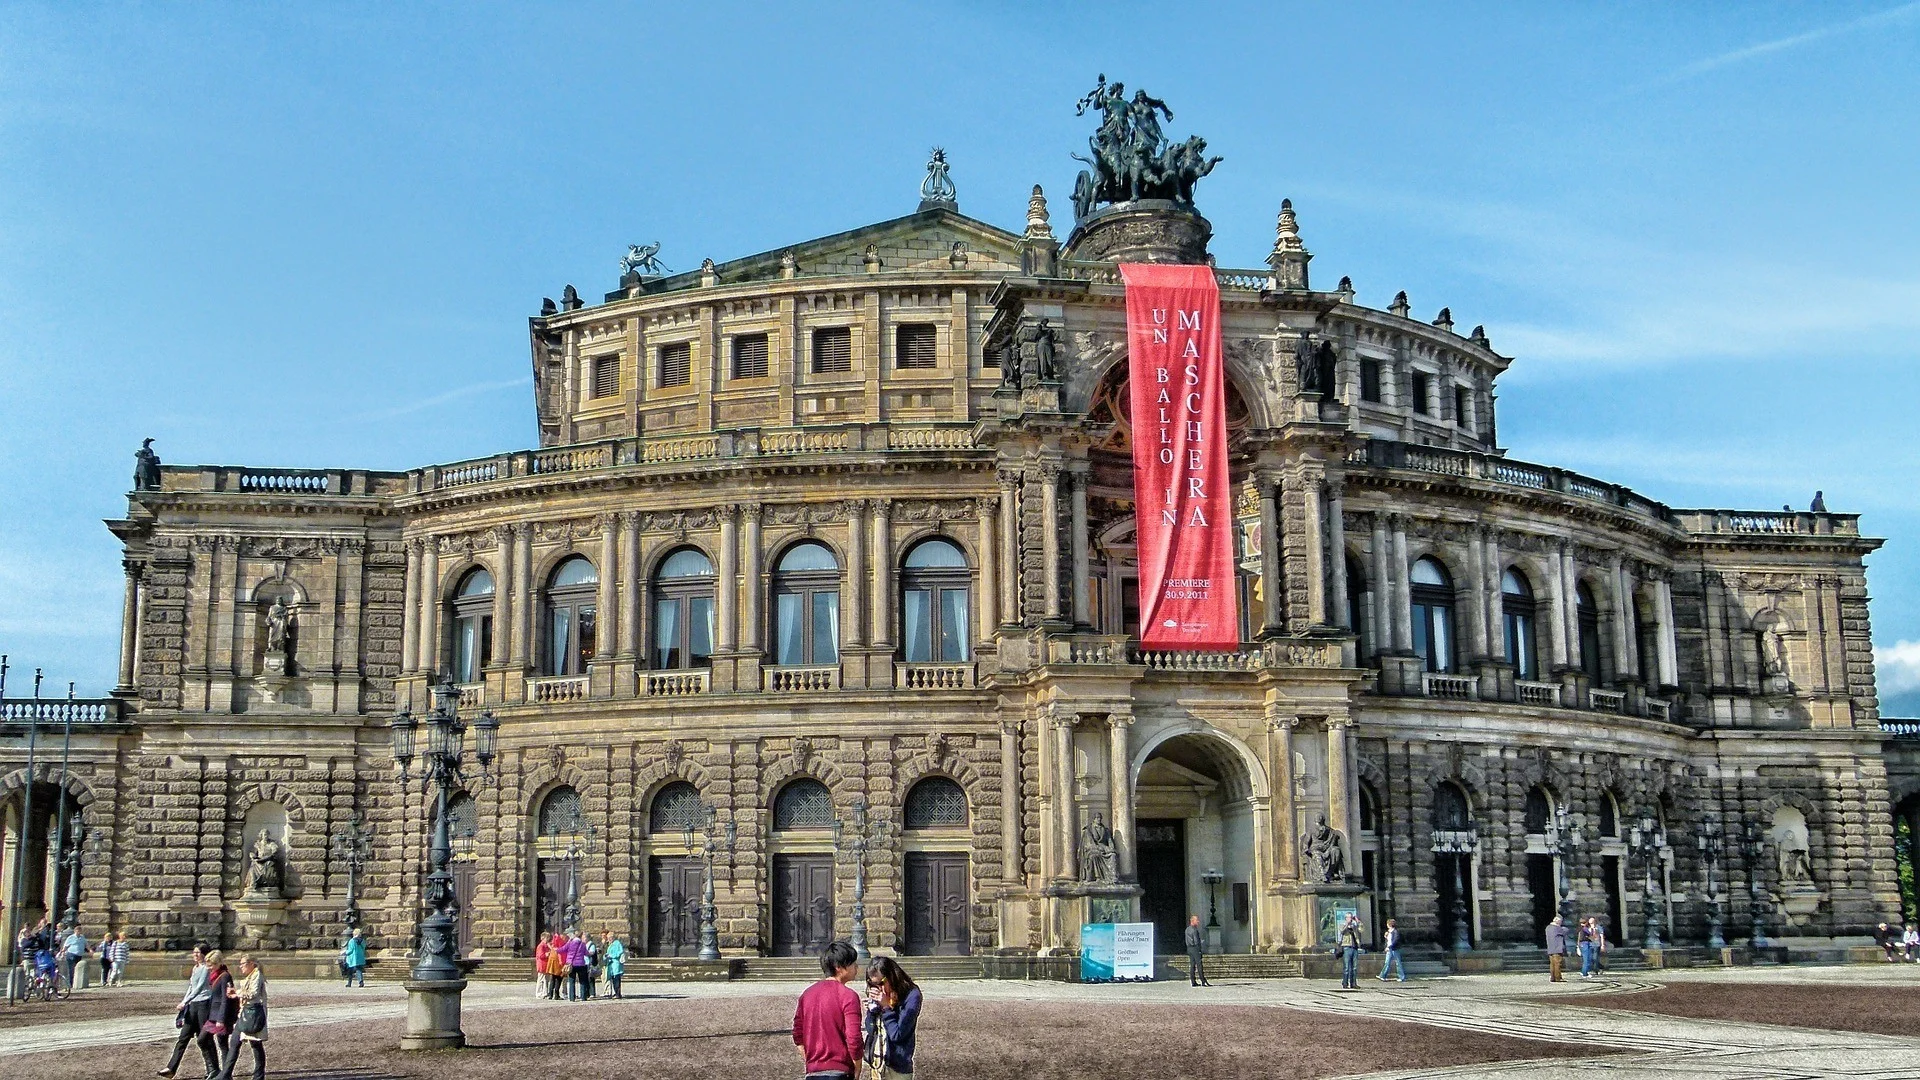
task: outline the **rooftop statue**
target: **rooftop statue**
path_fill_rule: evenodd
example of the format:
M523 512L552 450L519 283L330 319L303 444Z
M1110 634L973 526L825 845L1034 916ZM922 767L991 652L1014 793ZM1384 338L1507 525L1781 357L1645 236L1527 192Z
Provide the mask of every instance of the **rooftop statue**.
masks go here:
M1097 204L1152 199L1167 200L1191 205L1196 181L1209 173L1223 158L1205 156L1206 142L1197 136L1170 145L1162 131L1161 119L1172 120L1172 114L1165 102L1139 90L1129 99L1121 82L1108 83L1102 73L1095 88L1077 103L1076 116L1094 107L1103 117L1090 143L1092 158L1072 155L1092 167L1091 171L1082 171L1076 181L1074 203L1077 219L1086 219Z
M932 148L926 175L921 185L919 211L939 208L957 210L957 192L949 175L949 165L943 148Z
M661 243L657 241L649 245L629 245L628 253L621 259L621 268L623 275L636 272L655 275L665 273L665 267L657 258L657 254L661 247Z

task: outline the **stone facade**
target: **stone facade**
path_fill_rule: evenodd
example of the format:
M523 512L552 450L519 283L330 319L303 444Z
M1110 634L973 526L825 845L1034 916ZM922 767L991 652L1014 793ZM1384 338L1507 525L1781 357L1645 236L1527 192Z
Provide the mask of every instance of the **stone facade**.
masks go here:
M1062 257L1037 188L1024 235L938 209L669 278L627 277L601 304L569 304L530 321L539 448L399 473L171 466L110 525L126 546L127 615L116 704L76 727L67 784L95 839L82 874L82 918L129 931L138 949L180 949L194 939L289 951L332 947L346 926L348 867L334 838L357 813L374 832L358 900L376 950L410 948L432 802L396 774L385 723L399 704L423 713L436 674L457 671L462 712L500 718L498 760L470 785L474 828L458 842L469 956L523 956L566 892L589 926L615 928L652 951L678 951L686 898L658 882L690 855L686 832L655 825L656 797L685 781L735 830L714 868L720 946L734 955L796 950L852 928L853 860L822 817L781 826L775 807L796 779L819 781L844 823L862 800L877 824L864 875L868 935L884 951L1072 951L1085 918L1210 915L1229 951L1306 950L1340 904L1399 922L1413 941L1451 946L1458 909L1476 946L1537 943L1539 921L1570 885L1572 906L1683 942L1704 940L1709 907L1696 831L1710 821L1725 841L1713 871L1729 937L1743 937L1755 894L1776 937L1850 938L1897 912L1892 795L1914 791L1912 755L1882 753L1862 558L1878 546L1848 514L1673 509L1611 483L1506 458L1494 442L1494 384L1509 363L1483 335L1306 287L1306 253L1289 206L1271 271L1221 271L1246 642L1234 653L1144 651L1136 640L1123 293L1113 264ZM262 828L286 843L284 885L268 898L249 892L246 847ZM1335 345L1332 393L1302 393L1293 358L1303 332ZM962 817L909 821L910 792L930 777L959 785ZM1337 837L1348 880L1315 880L1302 856L1319 820ZM1114 827L1116 881L1086 880L1093 814ZM17 829L25 751L7 741L0 762ZM781 568L797 549L831 557L824 578ZM578 795L579 817L549 829L543 806ZM1643 818L1665 836L1650 860L1630 843ZM1463 861L1443 849L1466 834L1450 800L1463 800L1473 845ZM668 557L689 550L708 573L671 578ZM287 645L273 645L272 604L293 611ZM957 552L963 566L917 567L917 551ZM56 792L43 734L35 792ZM1184 210L1174 248L1211 229ZM592 569L578 586L555 576L576 557ZM1740 840L1750 822L1767 834L1751 860ZM1038 366L1046 336L1059 370Z

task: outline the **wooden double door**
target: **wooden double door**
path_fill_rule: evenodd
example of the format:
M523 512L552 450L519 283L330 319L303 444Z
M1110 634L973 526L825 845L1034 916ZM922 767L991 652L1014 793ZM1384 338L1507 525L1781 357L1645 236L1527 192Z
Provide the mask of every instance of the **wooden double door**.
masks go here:
M576 864L570 860L542 858L538 862L539 884L535 915L536 936L568 930L567 913L573 894L574 875L577 871Z
M967 955L970 950L970 858L965 852L909 852L905 859L905 934L904 952L910 955Z
M647 903L647 955L658 957L691 957L697 954L701 904L704 896L704 874L701 859L690 856L653 856L649 863Z
M830 854L776 854L772 861L772 953L776 956L814 956L834 938L835 920L834 893L834 857Z

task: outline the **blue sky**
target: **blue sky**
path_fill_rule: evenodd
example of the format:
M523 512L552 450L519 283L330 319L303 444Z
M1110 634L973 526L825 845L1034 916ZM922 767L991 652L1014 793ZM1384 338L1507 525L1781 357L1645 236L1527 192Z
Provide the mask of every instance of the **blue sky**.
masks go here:
M1226 161L1198 190L1222 266L1259 265L1281 197L1293 198L1321 285L1351 274L1363 302L1382 307L1402 288L1426 319L1444 305L1518 359L1501 385L1500 436L1515 457L1585 470L1678 506L1803 507L1816 487L1889 543L1869 564L1888 710L1920 716L1920 511L1910 405L1920 394L1920 214L1913 206L1920 161L1920 3L1277 6L947 4L905 6L15 5L0 7L0 652L86 694L105 692L114 675L121 576L114 541L98 522L122 514L133 449L150 434L166 461L405 468L533 443L525 317L569 281L590 297L612 286L625 244L658 240L672 270L753 252L911 212L929 146L947 148L964 213L1017 229L1031 184L1043 183L1062 212L1089 126L1071 107L1101 71L1169 101L1171 135L1202 134Z

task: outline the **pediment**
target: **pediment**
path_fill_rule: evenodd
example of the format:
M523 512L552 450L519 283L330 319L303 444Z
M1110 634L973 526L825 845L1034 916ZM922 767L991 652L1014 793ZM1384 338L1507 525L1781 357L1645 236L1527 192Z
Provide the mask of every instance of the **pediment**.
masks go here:
M869 249L881 260L880 271L890 273L926 270L948 271L955 268L954 244L963 244L965 270L1018 271L1020 267L1019 236L953 211L933 209L729 261L717 267L722 283L779 279L783 256L791 252L801 275L865 274Z

